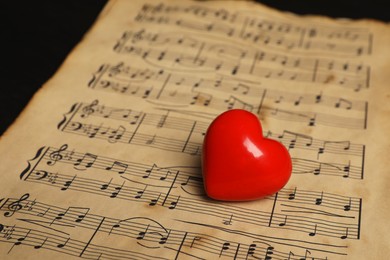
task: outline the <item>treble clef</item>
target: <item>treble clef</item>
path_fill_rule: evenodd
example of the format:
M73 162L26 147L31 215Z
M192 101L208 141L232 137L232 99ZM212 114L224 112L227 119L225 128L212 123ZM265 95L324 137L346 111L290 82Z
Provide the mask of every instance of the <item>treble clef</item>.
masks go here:
M58 161L63 159L63 155L61 153L67 149L68 147L68 145L67 144L63 144L59 149L52 152L49 156L50 160L46 164L52 166L53 165Z
M4 215L6 217L10 217L16 212L23 208L21 202L29 198L29 194L27 193L20 198L20 199L13 202L8 205L8 210L10 211L5 212Z
M88 105L83 107L82 112L82 114L80 115L82 118L86 118L87 117L91 114L95 112L95 108L94 107L99 104L97 103L99 102L98 100L94 100L91 104Z

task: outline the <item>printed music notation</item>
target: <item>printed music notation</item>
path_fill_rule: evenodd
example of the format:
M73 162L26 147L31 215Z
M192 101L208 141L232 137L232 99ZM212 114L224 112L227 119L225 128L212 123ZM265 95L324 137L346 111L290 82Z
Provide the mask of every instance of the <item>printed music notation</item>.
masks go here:
M269 14L253 11L230 11L219 8L207 8L199 6L183 7L178 6L161 4L145 4L134 20L141 23L152 23L164 25L177 26L178 28L227 37L232 39L237 38L244 40L249 43L259 45L263 48L273 48L281 50L299 50L309 52L329 53L352 56L370 55L372 47L372 33L361 28L339 27L335 27L320 25L295 24L275 17Z
M313 127L321 125L339 128L366 128L367 120L367 102L323 95L322 92L305 93L281 91L273 89L259 88L257 82L245 81L222 76L212 79L200 78L190 75L167 72L163 70L139 69L125 65L121 63L114 65L102 65L94 75L89 84L90 88L111 92L123 95L127 95L152 101L163 105L168 103L187 107L200 106L222 111L235 108L248 110L263 117L281 120L286 120L304 124Z
M335 21L280 13L245 2L188 2L179 0L162 4L146 0L118 1L110 3L74 54L70 56L60 74L48 83L50 90L35 96L29 111L1 141L0 152L5 158L1 163L6 182L0 183L0 258L60 258L75 257L91 259L242 259L317 260L378 257L385 244L380 238L388 238L373 216L377 213L382 218L388 210L376 198L384 195L385 182L375 190L385 172L383 163L373 155L383 149L376 143L367 144L366 140L377 138L385 144L383 131L374 124L385 122L383 107L388 96L383 83L386 57L377 55L384 50L387 30L371 22ZM230 109L244 109L255 114L263 124L263 136L278 141L288 149L293 163L292 177L287 185L275 194L256 201L236 202L216 201L207 197L204 190L201 165L202 145L208 126L217 115ZM372 251L366 254L360 245L363 241ZM372 214L374 208L382 209Z
M124 33L113 48L115 52L126 56L130 55L138 57L148 64L155 68L172 70L189 73L204 72L214 72L233 77L254 77L261 79L288 81L306 83L327 84L354 89L356 91L369 87L370 67L360 63L347 62L318 58L305 58L285 53L261 50L251 46L240 46L225 41L206 38L201 35L195 35L178 32L154 34L143 29L137 32L129 31Z
M211 120L207 119L204 114L188 113L178 110L162 110L166 113L147 113L130 109L107 107L95 100L91 103L75 103L58 125L58 129L64 132L78 135L94 139L101 139L113 144L120 143L135 145L192 155L200 157L203 138ZM310 136L285 130L283 133L278 134L270 132L264 132L264 136L277 140L287 147L293 159L293 173L334 176L353 179L363 179L364 169L365 145L354 144L347 140L340 141L318 140ZM338 155L337 159L327 159L331 154ZM183 112L187 117L183 118ZM302 155L301 151L306 152Z
M260 227L284 229L305 233L311 236L325 236L343 239L360 239L360 216L362 200L357 198L315 191L283 189L273 196L266 198L262 203L261 210L227 203L218 203L206 197L204 193L200 169L196 167L184 166L168 166L162 167L156 164L147 165L134 162L106 157L87 152L83 153L68 149L66 144L59 148L45 147L40 148L34 158L28 162L28 167L20 174L20 179L29 182L46 185L60 190L59 192L71 191L87 193L94 196L102 196L106 198L123 200L133 203L142 203L147 205L151 208L162 207L170 211L179 211L191 214L204 215L215 224L233 226L245 224ZM95 178L91 178L90 171L94 172ZM64 170L55 170L57 166Z
M189 224L201 227L200 232L193 232L176 228L167 227L152 218L135 216L120 219L94 214L89 207L72 207L64 208L29 199L30 194L26 193L20 198L4 198L0 200L0 212L6 217L0 225L0 241L10 244L8 254L21 247L30 247L36 250L52 250L64 254L91 259L126 259L130 258L145 259L179 259L180 254L194 257L200 252L205 253L210 257L218 257L224 259L238 259L259 258L270 259L277 256L277 259L303 259L310 252L310 259L328 259L327 255L344 255L345 246L331 245L323 245L302 240L284 240L271 236L263 236L253 233L244 232L201 223L193 222ZM132 250L119 250L113 245L120 240L124 241ZM226 235L222 239L215 232L211 235L201 232L214 229ZM79 234L83 230L91 233L89 237L81 238ZM168 252L171 258L159 257L162 252ZM178 220L178 226L186 221ZM232 240L226 239L227 234ZM44 232L38 228L44 228Z

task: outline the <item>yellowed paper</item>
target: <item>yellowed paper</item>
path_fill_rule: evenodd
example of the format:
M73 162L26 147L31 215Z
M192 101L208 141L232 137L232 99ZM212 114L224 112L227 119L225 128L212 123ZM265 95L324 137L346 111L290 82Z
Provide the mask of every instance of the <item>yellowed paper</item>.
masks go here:
M278 259L386 259L390 254L388 217L390 212L388 194L390 183L387 164L390 145L388 136L390 64L390 26L379 22L365 21L332 20L324 17L301 17L272 10L251 2L129 1L109 1L95 24L57 72L34 97L23 113L1 138L0 227L0 259L9 259ZM293 174L288 184L275 195L257 201L232 203L212 201L204 195L200 164L202 140L209 124L219 113L231 109L245 109L257 115L262 123L265 136L281 142L287 147L293 160Z

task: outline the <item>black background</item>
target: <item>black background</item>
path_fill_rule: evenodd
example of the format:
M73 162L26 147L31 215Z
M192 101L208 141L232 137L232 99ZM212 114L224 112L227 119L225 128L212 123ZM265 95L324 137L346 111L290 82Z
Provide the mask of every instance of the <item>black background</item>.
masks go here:
M3 51L2 60L2 76L0 96L0 136L5 130L11 124L26 105L33 95L55 72L72 49L81 39L84 34L92 24L106 2L102 0L90 0L44 1L40 0L28 1L9 0L1 5L0 9L2 22L1 39ZM300 14L316 14L334 17L342 17L355 19L364 18L369 18L388 22L390 17L388 10L383 3L376 3L372 1L353 1L341 0L336 2L330 1L308 0L284 0L276 1L264 0L259 2L275 8Z

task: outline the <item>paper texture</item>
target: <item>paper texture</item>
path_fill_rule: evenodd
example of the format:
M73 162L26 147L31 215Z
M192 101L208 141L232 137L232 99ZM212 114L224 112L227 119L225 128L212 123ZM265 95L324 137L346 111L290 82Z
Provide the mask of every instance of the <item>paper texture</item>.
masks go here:
M390 180L388 166L390 143L389 138L390 26L382 23L366 20L361 21L333 20L323 17L301 17L272 10L251 2L214 2L162 1L110 1L95 24L57 72L34 97L23 113L1 138L0 225L0 259L9 259L324 259L386 259L390 256L389 201ZM200 163L202 142L209 123L221 112L234 108L245 109L259 116L266 137L282 142L288 149L293 161L293 174L287 185L277 194L258 201L232 203L213 201L204 195Z

